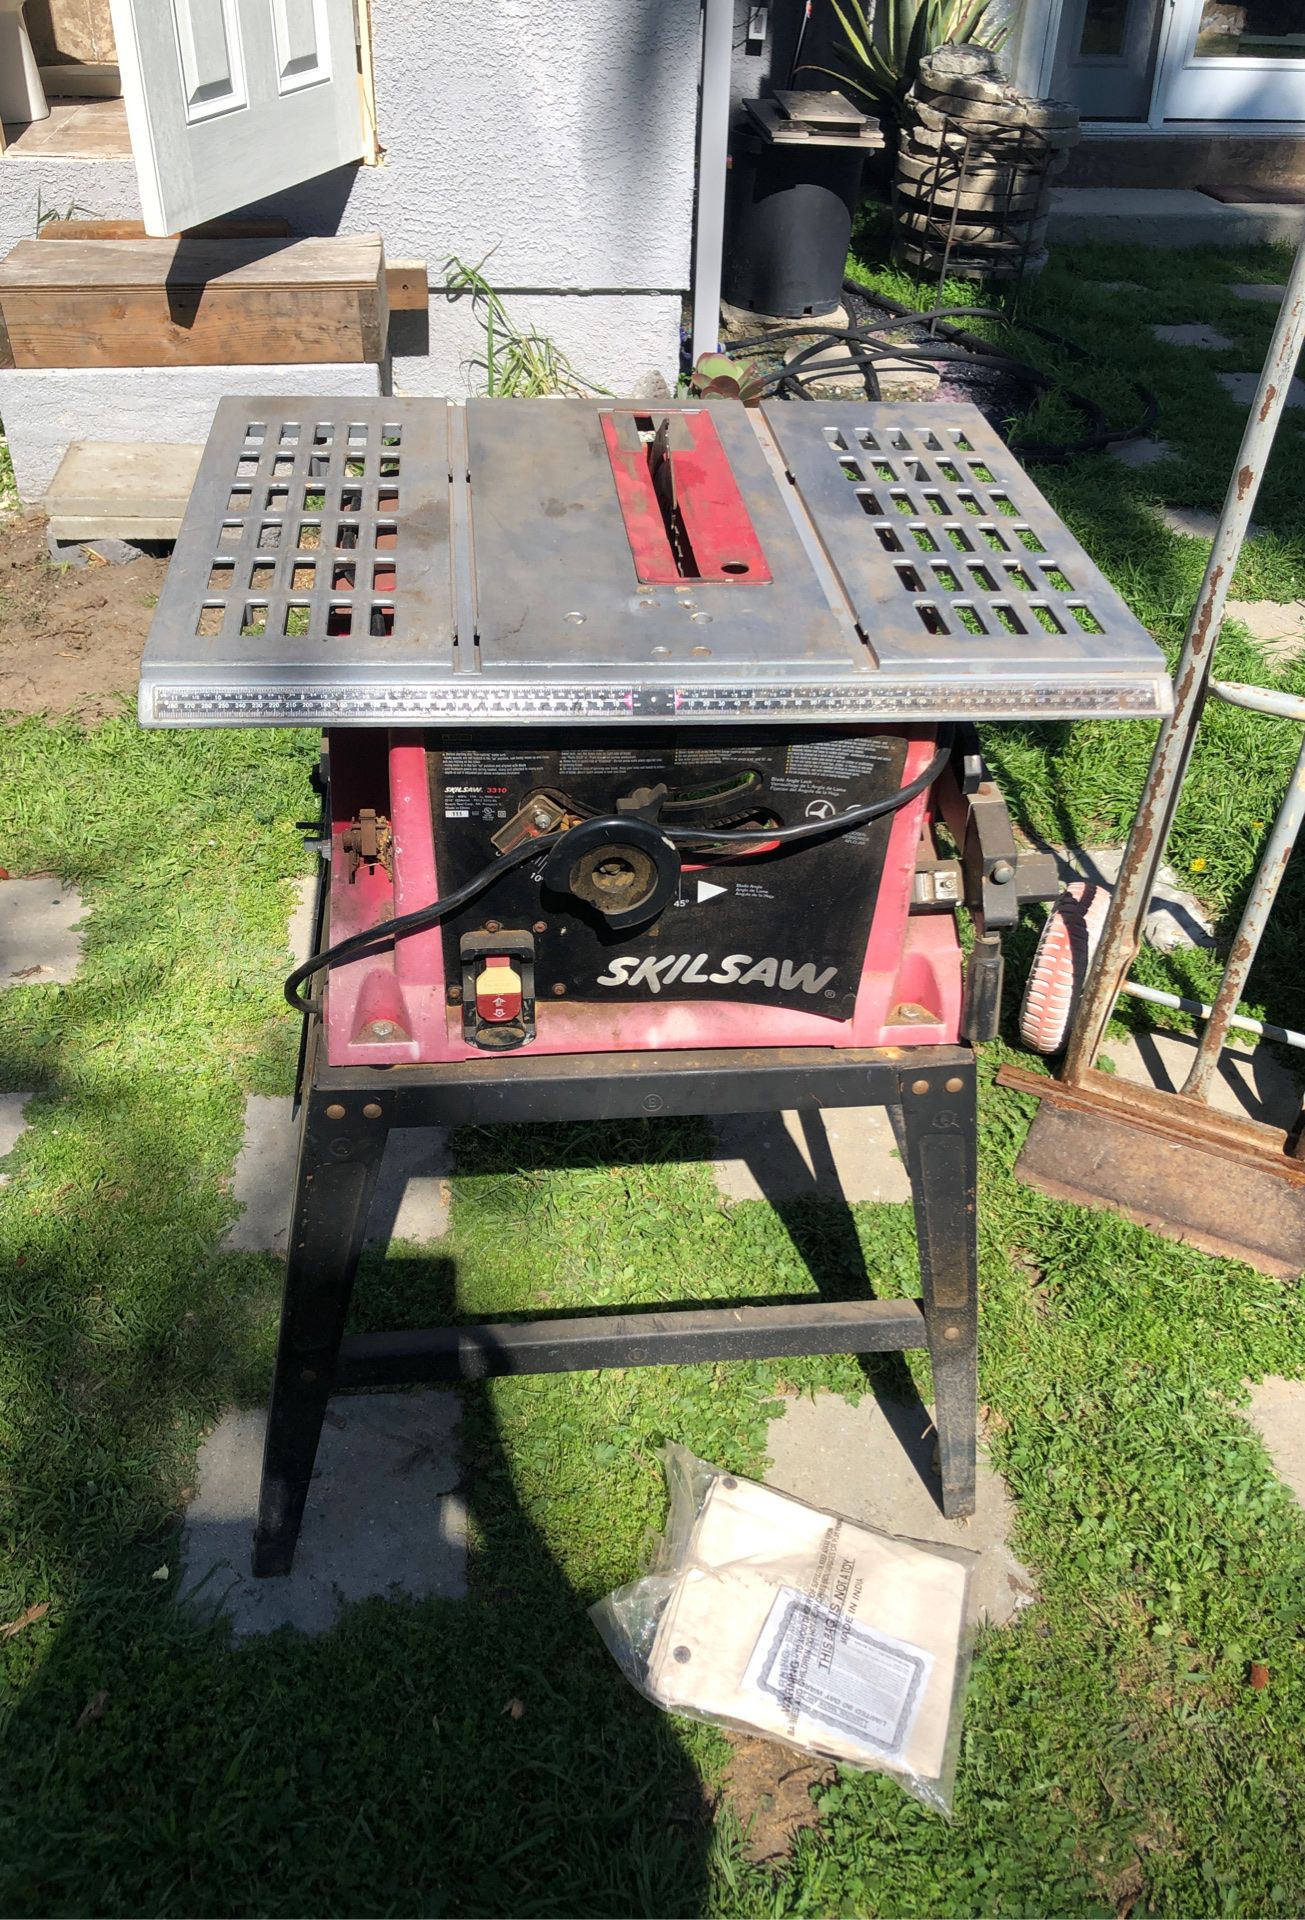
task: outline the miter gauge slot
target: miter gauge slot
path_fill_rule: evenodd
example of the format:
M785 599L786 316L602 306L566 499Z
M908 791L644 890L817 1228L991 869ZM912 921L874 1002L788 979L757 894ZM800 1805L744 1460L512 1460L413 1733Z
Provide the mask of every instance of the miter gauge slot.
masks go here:
M465 409L450 409L449 425L450 483L450 539L453 567L453 664L455 673L481 671L480 639L476 594L474 535L470 499L471 482Z

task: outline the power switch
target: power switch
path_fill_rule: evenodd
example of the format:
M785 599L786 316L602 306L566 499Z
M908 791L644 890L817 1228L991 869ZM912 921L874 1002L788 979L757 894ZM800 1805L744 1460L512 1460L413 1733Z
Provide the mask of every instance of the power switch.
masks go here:
M531 932L502 929L493 932L466 934L460 939L463 1038L467 1043L499 1052L519 1047L535 1037L535 943Z
M477 1013L481 1019L494 1023L501 1023L518 1019L522 1003L522 983L520 974L511 966L509 956L500 954L487 957L476 979L475 994Z

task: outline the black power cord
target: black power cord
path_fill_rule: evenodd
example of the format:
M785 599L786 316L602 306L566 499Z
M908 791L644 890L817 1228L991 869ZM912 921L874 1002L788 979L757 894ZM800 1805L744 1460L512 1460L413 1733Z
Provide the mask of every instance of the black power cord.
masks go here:
M286 977L283 990L288 1004L305 1016L317 1011L314 1004L300 995L299 989L312 975L332 965L384 946L403 936L425 930L455 912L507 872L540 853L563 844L578 827L565 832L540 835L499 856L452 893L410 913L348 936L313 955ZM809 822L786 828L719 831L661 826L667 840L715 851L717 845L768 847L840 834L900 809L927 789L943 772L951 756L950 730L944 742L919 775L884 798L850 810L828 821Z
M1001 309L978 305L944 306L920 312L848 279L844 284L846 292L883 309L890 316L882 322L844 328L799 323L728 344L723 351L731 358L786 340L811 336L810 343L790 361L760 378L761 393L810 400L809 384L846 370L849 355L865 382L868 399L881 398L875 362L916 360L929 367L945 364L982 364L985 370L1004 374L1035 394L1056 390L1077 409L1088 429L1073 440L1053 442L1014 437L1008 444L1023 457L1056 463L1079 454L1102 451L1112 444L1150 432L1159 411L1155 393L1136 380L1130 382L1142 409L1136 422L1123 429L1109 428L1103 409L1091 397L1065 385L985 339L950 324L957 319L978 319L1014 325ZM1097 363L1077 342L1024 319L1019 326L1089 367ZM930 327L932 337L924 344L881 339L904 325ZM835 359L821 359L838 349Z

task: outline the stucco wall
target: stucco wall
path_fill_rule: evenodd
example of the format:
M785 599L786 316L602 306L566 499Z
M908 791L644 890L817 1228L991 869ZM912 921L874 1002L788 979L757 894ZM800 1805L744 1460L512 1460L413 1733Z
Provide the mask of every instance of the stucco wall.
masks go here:
M82 218L140 218L140 204L133 165L127 160L49 160L34 155L29 158L6 152L0 159L0 255L7 254L18 241L36 235L40 213L52 207L65 214L75 203Z
M534 330L564 346L572 366L583 379L613 393L642 398L666 397L674 391L677 376L681 301L680 295L598 294L513 294L506 302L512 323L522 332ZM466 297L453 300L437 296L430 303L428 337L414 353L413 328L405 323L423 316L394 316L391 325L393 391L403 394L461 395L485 392L486 335L483 319Z
M301 234L381 231L391 256L425 256L435 279L451 254L475 261L492 252L491 275L505 289L682 291L688 284L695 157L699 2L691 0L373 0L378 125L386 157L383 166L342 168L258 204L257 211L284 214ZM35 232L38 188L46 205L68 206L74 200L101 218L140 214L133 169L121 161L49 161L0 158L0 246Z
M697 111L699 0L373 0L377 106L384 165L339 169L244 210L286 217L297 234L380 232L390 258L425 258L433 287L427 342L409 314L393 322L394 378L400 392L461 394L479 387L475 362L481 332L466 302L451 306L441 293L450 257L479 262L519 322L547 332L585 375L612 391L648 395L675 387L682 293L689 286ZM78 208L90 217L140 217L134 170L128 161L27 159L0 157L0 252L36 231L38 207ZM70 387L59 418L65 437L177 438L144 402L149 383L128 379L105 386L106 405L129 405L130 434L77 415ZM39 494L48 476L49 443L38 465L19 475L26 496ZM13 451L20 467L35 443L25 424ZM238 390L251 370L234 370Z
M476 261L493 249L490 276L504 289L681 290L688 284L695 149L699 0L419 0L374 0L374 43L379 129L387 160L382 168L349 169L263 203L261 210L284 212L302 230L381 231L391 255L425 256L435 275L450 254Z
M0 370L0 405L21 498L30 504L40 500L68 446L79 439L129 443L202 444L207 437L218 400L227 395L275 393L313 395L375 395L384 391L382 368L357 363L286 366Z

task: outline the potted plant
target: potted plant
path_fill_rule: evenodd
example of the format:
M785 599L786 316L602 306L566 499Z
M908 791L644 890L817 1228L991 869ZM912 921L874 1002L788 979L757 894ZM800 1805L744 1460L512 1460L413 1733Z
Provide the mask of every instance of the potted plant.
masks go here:
M992 0L885 0L881 9L868 13L864 0L830 0L844 37L836 52L843 70L818 68L863 96L880 120L887 141L894 150L905 119L907 98L918 77L921 60L941 45L977 44L996 50L1004 40L1009 29L992 18Z
M1007 79L996 56L1008 30L989 0L883 0L872 14L864 0L830 0L844 37L836 52L846 68L843 83L874 106L890 149L895 260L923 279L951 272L962 278L1015 277L1038 270L1046 258L1044 244L1050 183L1078 135L1078 112L1066 103L1031 99Z

